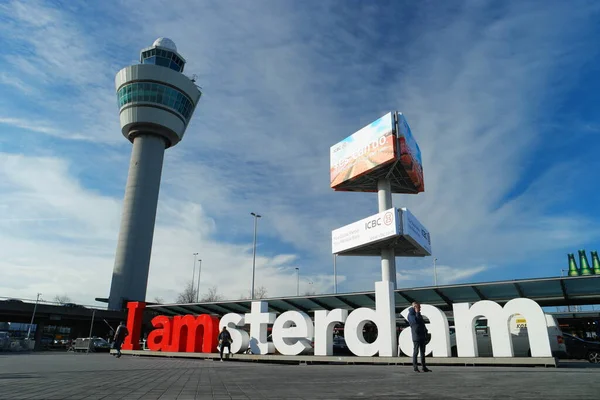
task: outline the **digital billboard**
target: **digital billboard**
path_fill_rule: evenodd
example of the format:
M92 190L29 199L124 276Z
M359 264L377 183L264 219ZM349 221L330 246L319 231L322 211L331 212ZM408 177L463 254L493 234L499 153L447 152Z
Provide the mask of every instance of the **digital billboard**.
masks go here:
M392 208L383 212L371 216L332 231L332 253L334 254L380 241L399 235L399 226L397 214L397 209Z
M408 175L418 192L424 192L424 182L422 162L420 149L403 114L398 112L398 134L397 132L400 152L400 163Z
M330 184L332 188L376 169L395 160L396 156L396 137L394 133L394 114L390 112L330 148Z

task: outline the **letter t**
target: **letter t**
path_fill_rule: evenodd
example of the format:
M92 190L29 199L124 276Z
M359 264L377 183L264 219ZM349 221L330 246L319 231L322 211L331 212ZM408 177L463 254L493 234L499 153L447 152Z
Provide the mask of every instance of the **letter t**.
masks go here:
M268 302L256 301L251 303L251 313L245 313L245 322L250 325L250 337L249 341L252 352L256 354L267 354L275 352L273 343L267 342L267 326L274 323L276 318L276 313L268 313Z

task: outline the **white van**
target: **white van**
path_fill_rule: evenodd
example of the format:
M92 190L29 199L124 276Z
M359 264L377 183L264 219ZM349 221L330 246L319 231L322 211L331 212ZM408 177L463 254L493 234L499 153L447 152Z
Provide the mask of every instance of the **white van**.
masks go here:
M530 357L531 355L527 330L527 323L524 317L517 314L511 318L509 324L512 337L514 357ZM566 347L562 333L558 323L555 317L549 314L545 314L552 353L554 357L562 358L567 356ZM480 357L493 357L490 332L486 319L480 319L476 321L476 332L478 353ZM454 327L450 327L451 353L453 357L457 357L456 339Z

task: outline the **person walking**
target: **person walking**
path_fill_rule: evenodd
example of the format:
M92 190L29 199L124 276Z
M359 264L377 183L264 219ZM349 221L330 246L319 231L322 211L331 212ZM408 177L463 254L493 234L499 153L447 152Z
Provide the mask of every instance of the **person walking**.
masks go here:
M224 347L227 347L230 355L230 357L232 357L231 346L232 339L230 334L227 330L226 326L223 326L222 330L219 334L218 339L220 347L220 361L223 362L223 355Z
M413 367L415 372L420 372L418 368L417 357L420 351L421 355L421 363L423 372L431 372L431 370L427 368L426 363L425 352L427 337L427 331L424 320L421 314L421 305L417 302L413 302L408 314L408 321L411 328L413 343Z
M121 347L123 342L125 338L129 333L127 328L124 322L122 320L116 330L114 337L114 347L117 351L116 357L119 358L121 357Z

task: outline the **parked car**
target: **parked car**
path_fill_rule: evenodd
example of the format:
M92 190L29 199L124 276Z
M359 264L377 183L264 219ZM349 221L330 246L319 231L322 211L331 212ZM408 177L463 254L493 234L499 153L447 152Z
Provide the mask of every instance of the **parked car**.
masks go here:
M333 353L336 354L343 354L350 353L350 352L345 341L345 338L342 336L334 336L333 339Z
M9 332L0 332L0 351L4 350L8 350L10 347L10 337L8 333Z
M93 337L90 342L90 338L78 338L72 341L70 345L68 345L67 351L72 352L84 352L88 351L97 352L110 351L111 346L105 339L97 337Z
M55 338L53 343L54 347L62 348L66 348L69 344L70 341L67 339L57 339Z
M565 342L568 355L570 358L579 359L585 359L592 363L600 363L600 342L587 341L580 338L567 333L564 333Z
M40 345L44 348L48 348L52 346L54 342L54 338L53 335L45 334L43 334L40 340Z
M92 344L96 352L106 351L110 351L111 347L111 345L109 342L102 338L93 338L93 340Z

